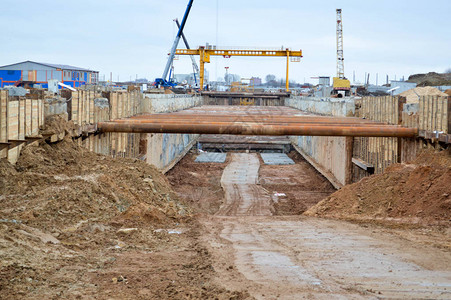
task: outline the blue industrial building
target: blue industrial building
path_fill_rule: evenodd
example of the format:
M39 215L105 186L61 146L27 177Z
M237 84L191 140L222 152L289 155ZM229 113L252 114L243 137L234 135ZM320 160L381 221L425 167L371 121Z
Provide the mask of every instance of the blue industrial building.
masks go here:
M4 87L10 85L27 85L39 84L44 88L48 88L48 80L56 80L72 87L79 87L88 84L97 84L98 82L99 72L87 69L67 65L63 65L27 61L4 66L0 66L0 87Z

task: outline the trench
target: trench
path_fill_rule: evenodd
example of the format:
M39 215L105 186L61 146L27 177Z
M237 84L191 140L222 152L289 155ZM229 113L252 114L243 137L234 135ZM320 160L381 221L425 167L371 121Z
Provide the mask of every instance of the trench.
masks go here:
M277 215L299 215L332 193L336 191L332 184L322 175L292 147L288 137L253 137L217 136L203 135L198 138L198 143L170 170L166 174L175 191L187 202L201 212L213 215L234 216L260 215L264 216ZM295 164L289 165L270 165L263 162L262 155L275 153L285 156ZM223 153L225 157L225 162L207 162L199 163L195 161L199 153Z
M217 274L216 283L227 289L245 291L257 299L370 299L397 298L446 299L451 297L449 279L451 274L445 265L440 262L442 258L429 248L422 248L382 232L369 231L364 227L346 222L304 217L302 213L335 191L331 183L295 151L275 142L265 149L252 137L247 145L243 139L233 146L208 140L207 150L225 154L224 161L203 163L195 162L198 150L194 149L166 174L174 190L199 213L199 220L203 226L202 241L214 260L213 267ZM264 163L261 155L270 152L284 153L295 162L289 165L269 165Z

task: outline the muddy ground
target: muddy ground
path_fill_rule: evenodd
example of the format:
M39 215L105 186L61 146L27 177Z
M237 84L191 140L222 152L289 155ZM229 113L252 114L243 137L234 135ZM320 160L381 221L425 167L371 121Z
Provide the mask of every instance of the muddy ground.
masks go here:
M207 164L208 174L197 167L193 157L188 156L180 166L175 168L169 176L176 176L177 172L185 173L190 169L193 180L209 182L212 191L220 184L225 192L208 198L219 205L218 211L210 210L207 214L199 204L201 213L198 217L205 230L202 235L202 242L213 256L212 265L219 276L215 278L215 282L226 289L235 290L246 290L253 298L262 299L447 299L451 296L449 283L451 259L449 244L449 228L438 227L433 224L408 226L390 218L385 224L369 219L353 223L308 217L299 215L306 210L310 211L319 207L317 203L335 191L330 184L300 157L290 153L297 163L291 166L264 166L256 153L228 153L228 164ZM174 184L174 189L189 198L190 191L196 191L196 184L190 184L190 179L186 178L182 185ZM373 199L375 205L379 200Z
M273 215L299 215L334 192L335 188L305 160L297 152L293 151L287 155L295 161L295 165L264 165L261 157L257 155L259 162L258 179L257 184L263 188L271 198L274 211ZM221 185L221 178L224 170L231 160L231 155L227 156L225 163L195 163L197 154L193 152L183 158L176 167L169 171L166 176L175 192L198 213L215 214L224 202L224 191ZM286 194L278 197L277 194Z
M30 146L24 150L16 167L0 161L0 299L11 299L307 299L451 298L450 269L449 227L419 224L415 227L381 224L360 220L357 225L341 221L302 216L303 212L318 208L317 203L335 192L332 186L298 155L290 154L297 164L290 166L265 166L257 154L229 155L225 164L199 164L194 162L195 154L189 154L165 177L152 167L138 160L109 158L89 152L66 140L61 143Z
M2 160L0 168L0 278L0 299L200 299L204 298L237 299L247 298L246 292L227 290L212 283L215 272L211 264L211 255L199 241L202 228L192 215L192 211L172 190L166 178L154 168L138 160L124 159L113 159L92 153L78 146L69 139L61 143L30 146L23 151L17 166L12 166Z

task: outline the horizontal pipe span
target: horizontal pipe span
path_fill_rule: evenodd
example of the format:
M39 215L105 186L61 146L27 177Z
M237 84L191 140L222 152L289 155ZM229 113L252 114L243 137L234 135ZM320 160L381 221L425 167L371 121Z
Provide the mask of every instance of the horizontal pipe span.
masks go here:
M369 124L384 124L384 123L368 120L350 117L331 117L309 116L292 116L268 115L264 116L258 115L200 115L178 114L156 114L154 115L146 115L136 116L126 119L114 120L117 121L140 121L169 120L216 120L233 121L237 120L245 122L250 121L280 121L286 123L314 122L327 123L336 123Z
M128 123L100 122L97 129L101 132L147 133L169 133L192 134L220 134L243 135L280 135L307 136L345 136L368 137L416 137L418 134L418 129L412 128L406 128L386 125L378 127L355 126L351 127L335 125L333 126L313 126L309 125L291 126L272 125L250 124L231 124L227 125L209 124L176 124Z
M265 125L293 126L334 126L346 126L375 127L388 126L383 124L373 123L367 123L363 124L355 123L333 123L311 122L293 122L289 123L281 121L266 121L254 120L250 121L236 120L223 121L209 120L174 120L170 119L162 120L138 120L128 119L126 120L115 120L114 123L127 124L178 124L183 126L186 124L197 124L220 125L227 126L233 124ZM395 126L393 125L387 125L389 126Z

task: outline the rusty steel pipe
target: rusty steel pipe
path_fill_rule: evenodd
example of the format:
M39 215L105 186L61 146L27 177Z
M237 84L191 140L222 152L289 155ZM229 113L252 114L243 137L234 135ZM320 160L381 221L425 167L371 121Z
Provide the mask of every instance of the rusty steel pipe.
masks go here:
M376 127L387 126L386 124L372 123L367 123L363 124L359 123L326 123L326 124L318 122L311 123L307 122L296 122L288 123L280 121L275 122L261 121L252 121L234 120L226 121L192 120L174 120L170 119L162 120L143 120L125 119L123 120L115 120L114 123L127 124L177 124L181 125L190 124L201 124L222 125L226 126L230 124L236 124L269 125L292 126L351 126L355 126ZM390 126L395 126L393 125L387 125Z
M160 120L224 120L229 121L234 120L245 121L275 121L287 123L299 123L303 122L310 123L340 123L347 124L345 123L360 124L383 124L385 123L350 117L341 117L343 118L335 117L301 116L269 116L251 115L247 116L233 115L202 115L170 114L160 114L156 115L144 115L131 117L131 118L115 120L116 121L122 121L133 120L135 121Z
M129 123L100 122L97 129L101 132L147 133L164 133L197 134L220 134L243 135L280 135L307 136L345 136L368 137L416 137L418 134L418 129L392 126L369 127L359 126L348 127L342 126L312 126L308 125L292 126L271 125L251 124L231 124L227 125L207 124L175 124Z

